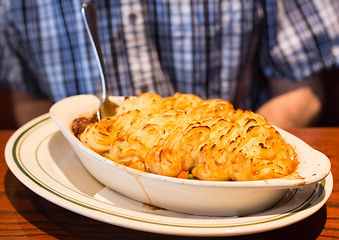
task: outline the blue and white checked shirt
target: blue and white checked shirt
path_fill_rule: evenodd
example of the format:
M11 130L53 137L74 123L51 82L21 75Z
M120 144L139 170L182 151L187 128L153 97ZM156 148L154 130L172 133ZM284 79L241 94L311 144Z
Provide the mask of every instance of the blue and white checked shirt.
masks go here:
M147 91L156 92L163 96L171 95L175 92L194 93L203 98L215 98L234 99L237 84L243 71L253 37L253 29L261 22L258 51L251 60L256 72L264 77L254 74L248 97L250 103L247 107L254 108L267 97L265 78L285 78L297 81L318 72L339 65L339 8L337 0L288 0L280 1L272 0L260 1L264 15L261 19L259 4L253 0L149 0L93 1L97 9L99 35L108 75L111 82L111 95L135 95ZM46 96L56 101L71 95L86 93L99 94L101 90L97 65L81 16L82 0L0 0L0 87L13 88Z

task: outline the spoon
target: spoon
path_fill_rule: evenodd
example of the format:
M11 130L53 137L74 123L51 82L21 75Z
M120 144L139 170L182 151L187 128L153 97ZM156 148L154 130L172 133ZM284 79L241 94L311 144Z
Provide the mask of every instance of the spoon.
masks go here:
M92 46L95 53L96 59L98 65L100 76L101 83L102 87L102 94L100 99L100 105L97 114L98 121L102 119L102 118L115 115L118 105L115 103L109 100L108 89L108 84L107 74L105 68L102 54L99 41L98 34L97 26L96 13L94 6L90 3L84 3L81 10L84 23Z

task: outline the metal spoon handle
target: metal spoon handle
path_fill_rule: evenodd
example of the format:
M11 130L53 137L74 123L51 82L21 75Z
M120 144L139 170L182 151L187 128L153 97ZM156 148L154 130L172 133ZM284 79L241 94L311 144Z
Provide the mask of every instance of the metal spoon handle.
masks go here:
M81 10L83 19L90 41L95 53L97 63L99 70L102 87L102 101L105 101L108 96L108 87L109 85L107 79L107 74L104 65L103 56L101 51L99 39L98 34L97 24L96 17L96 11L93 4L89 3L84 3Z

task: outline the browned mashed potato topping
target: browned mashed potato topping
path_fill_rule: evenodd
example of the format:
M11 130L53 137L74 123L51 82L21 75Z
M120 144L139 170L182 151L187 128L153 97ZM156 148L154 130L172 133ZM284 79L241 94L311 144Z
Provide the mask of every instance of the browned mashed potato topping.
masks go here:
M286 143L278 131L271 125L262 116L251 111L235 110L229 101L218 99L202 100L197 96L190 94L183 94L177 93L173 97L163 98L156 94L150 93L145 93L133 98L127 98L119 108L115 116L105 118L100 121L86 124L85 130L78 134L78 138L87 147L113 161L140 170L167 176L185 178L196 178L202 180L226 181L231 180L240 181L259 180L284 177L294 172L298 164L297 156L292 146Z

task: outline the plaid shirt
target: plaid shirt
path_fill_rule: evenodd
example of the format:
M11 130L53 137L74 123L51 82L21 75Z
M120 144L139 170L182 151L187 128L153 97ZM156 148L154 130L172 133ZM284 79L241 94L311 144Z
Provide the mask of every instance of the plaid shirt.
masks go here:
M257 51L251 60L255 69L247 98L249 103L247 107L253 108L267 98L266 78L285 78L296 81L339 64L339 34L338 1L334 0L277 0L258 1L248 0L237 1L227 0L195 0L148 0L100 1L93 1L97 9L99 36L109 79L111 83L110 95L135 95L147 91L156 92L163 96L172 95L175 91L196 94L203 98L221 98L233 100L238 82L244 70L254 36L253 31L258 23L262 26L258 38ZM47 96L56 101L71 95L84 93L99 94L101 90L97 65L81 16L82 1L70 0L0 0L0 87L13 88Z

